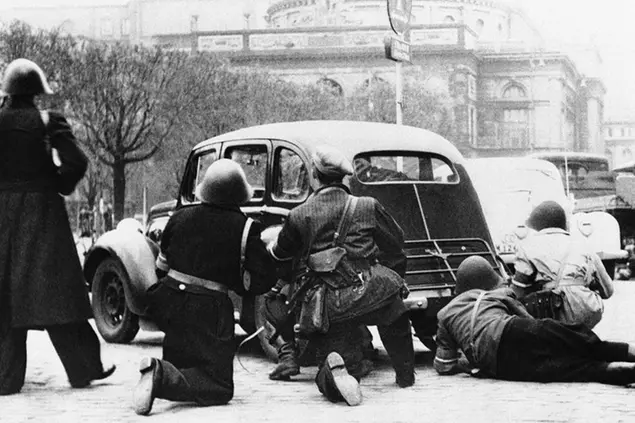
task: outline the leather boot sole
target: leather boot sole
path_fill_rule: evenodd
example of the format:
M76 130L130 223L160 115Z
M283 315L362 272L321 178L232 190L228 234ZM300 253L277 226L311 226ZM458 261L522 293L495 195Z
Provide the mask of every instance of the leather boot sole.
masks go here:
M352 376L348 372L345 366L343 358L337 352L332 352L327 356L326 363L331 372L336 387L346 403L350 406L356 406L362 403L362 396L360 387L358 381Z
M136 414L143 415L148 415L151 411L154 399L154 381L157 364L156 359L149 357L144 357L140 363L139 369L141 376L139 381L133 393L133 408Z

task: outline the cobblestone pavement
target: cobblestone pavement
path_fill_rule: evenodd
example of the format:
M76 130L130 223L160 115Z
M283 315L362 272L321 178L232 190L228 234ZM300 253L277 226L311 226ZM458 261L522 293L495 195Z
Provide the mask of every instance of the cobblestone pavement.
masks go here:
M382 350L376 371L361 382L365 402L358 408L329 403L318 392L313 382L315 367L303 368L301 376L291 382L275 382L268 380L267 375L273 365L255 352L241 353L241 363L235 362L235 397L228 406L202 408L157 399L150 417L136 416L130 407L131 393L138 379L137 363L143 355L160 356L161 333L142 332L131 345L102 344L104 359L119 366L113 377L82 390L73 390L68 387L63 369L45 333L34 331L29 333L27 381L21 394L0 398L0 422L172 422L176 421L277 422L282 418L305 422L457 422L635 422L635 391L631 388L606 386L599 384L550 384L522 383L475 379L465 376L437 376L431 366L432 355L417 342L417 382L413 388L399 390L394 383L394 375ZM605 317L597 329L599 336L608 339L635 342L635 282L616 282L616 296L607 301Z

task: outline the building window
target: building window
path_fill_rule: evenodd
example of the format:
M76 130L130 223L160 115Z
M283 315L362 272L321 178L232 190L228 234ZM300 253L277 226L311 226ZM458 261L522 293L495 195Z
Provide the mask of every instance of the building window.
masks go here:
M609 137L613 137L613 133L612 128L608 128L608 135Z
M453 23L455 22L455 18L454 17L450 15L446 15L444 18L443 22L446 23Z
M101 36L104 37L112 37L113 35L113 25L112 20L108 18L103 18L105 19L101 19L100 26L101 32Z
M507 148L516 149L521 148L527 148L529 144L529 113L528 109L512 108L503 109L503 121L498 134L498 142L501 148Z
M503 98L510 100L522 100L526 99L527 95L525 89L520 86L516 84L512 84L507 87L503 92Z
M128 19L124 19L122 22L121 28L121 32L123 36L127 36L130 35L130 20Z

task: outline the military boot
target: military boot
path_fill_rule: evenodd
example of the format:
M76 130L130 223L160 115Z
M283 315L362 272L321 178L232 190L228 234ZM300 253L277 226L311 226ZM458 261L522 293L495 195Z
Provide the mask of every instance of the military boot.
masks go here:
M269 379L274 380L289 380L291 376L298 375L300 372L300 367L298 363L296 350L294 342L285 342L278 348L278 363L276 367L269 375Z

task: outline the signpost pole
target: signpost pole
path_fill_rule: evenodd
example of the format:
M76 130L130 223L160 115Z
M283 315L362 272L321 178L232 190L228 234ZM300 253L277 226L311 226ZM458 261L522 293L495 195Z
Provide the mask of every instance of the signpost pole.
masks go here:
M402 66L403 61L410 61L410 44L405 39L405 35L409 29L412 6L412 0L387 0L387 10L390 25L395 35L385 38L386 57L395 61L395 87L396 125L403 125L403 101Z
M395 87L396 93L395 97L396 103L396 124L402 125L403 119L403 98L402 75L402 63L398 60L395 64Z

